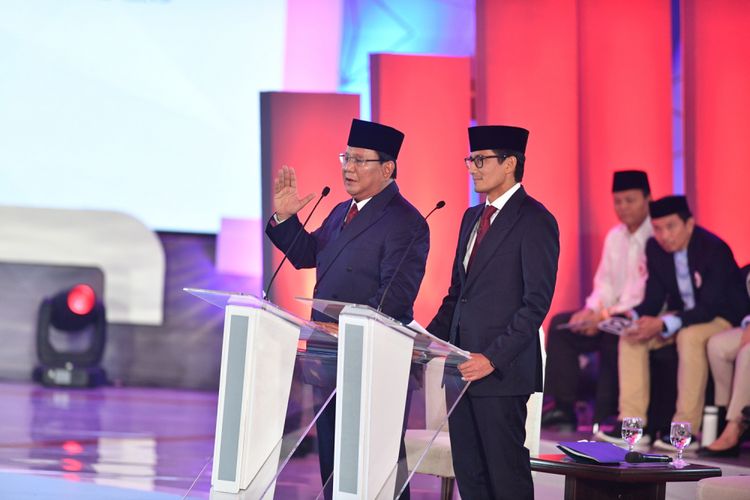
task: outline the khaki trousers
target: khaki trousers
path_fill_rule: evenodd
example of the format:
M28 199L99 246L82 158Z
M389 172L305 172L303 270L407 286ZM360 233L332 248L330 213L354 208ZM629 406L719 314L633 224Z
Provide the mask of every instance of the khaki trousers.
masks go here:
M715 401L718 406L727 406L727 421L742 421L741 411L745 406L750 405L750 343L740 348L740 342L743 332L742 328L734 328L720 333L712 337L708 343L708 357L715 384Z
M673 421L683 421L690 422L694 433L698 432L701 422L709 368L706 350L707 343L714 334L731 328L731 324L719 316L710 322L692 325L681 329L674 335L666 340L658 336L645 342L630 342L621 337L619 344L619 357L618 361L620 396L619 400L620 412L620 420L625 417L641 417L645 424L650 398L649 352L676 342L678 355L678 394Z

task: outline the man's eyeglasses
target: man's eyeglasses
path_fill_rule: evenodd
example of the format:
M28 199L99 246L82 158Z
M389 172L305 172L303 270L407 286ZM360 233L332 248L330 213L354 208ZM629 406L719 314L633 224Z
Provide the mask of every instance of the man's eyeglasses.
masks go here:
M346 153L340 153L339 157L342 167L345 168L349 163L353 163L356 167L361 168L365 166L369 162L376 162L381 163L381 159L368 159L352 156Z
M481 169L483 167L483 163L485 159L494 158L498 158L500 163L510 155L506 154L500 155L491 155L487 156L479 155L473 157L469 157L463 158L467 168L471 168L472 163L477 169Z

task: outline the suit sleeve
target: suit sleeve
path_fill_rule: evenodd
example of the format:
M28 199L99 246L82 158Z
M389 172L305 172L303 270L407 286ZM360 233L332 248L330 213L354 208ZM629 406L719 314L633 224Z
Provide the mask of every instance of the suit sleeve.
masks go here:
M636 312L639 316L657 316L663 308L666 301L667 295L660 269L661 266L666 266L664 262L664 253L659 249L657 241L652 237L647 241L646 250L648 276L645 289L643 302L634 308Z
M528 222L529 226L521 242L521 261L523 285L522 305L514 314L504 334L498 335L483 353L500 372L510 365L529 343L535 341L538 330L549 310L555 287L559 255L559 232L556 220L551 214L545 211Z
M461 289L459 266L464 265L460 258L460 250L461 240L460 235L463 234L463 228L466 221L467 215L465 214L461 225L452 270L451 282L447 294L444 298L435 316L426 328L432 334L446 341L450 340L450 329L455 309Z
M331 216L330 213L319 229L311 234L304 230L300 233L302 226L297 214L279 224L273 224L273 218L269 219L265 231L266 234L274 245L280 250L286 254L288 259L296 269L307 268L314 268L316 265L316 259L319 247L319 234L329 221ZM293 247L290 246L299 232L299 235Z
M429 250L429 227L424 219L418 214L412 223L406 224L402 221L396 221L394 229L385 242L384 249L380 264L380 282L376 294L368 300L368 305L374 308L378 308L386 288L389 287L382 308L382 312L398 320L408 322L413 319L413 304L417 296L425 271L427 257ZM403 258L403 263L398 267Z
M734 285L733 281L739 271L731 251L724 243L711 250L713 264L708 266L701 277L702 285L699 298L696 302L693 309L676 313L682 319L683 327L695 324L709 322L722 313L722 306L726 300L727 291L732 289ZM734 318L724 318L731 322Z

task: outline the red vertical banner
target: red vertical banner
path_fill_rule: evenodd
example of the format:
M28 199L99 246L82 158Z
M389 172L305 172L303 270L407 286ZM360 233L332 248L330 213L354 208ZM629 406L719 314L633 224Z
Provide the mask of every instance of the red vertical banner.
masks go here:
M670 3L662 0L635 0L628 2L612 0L579 0L580 88L580 188L582 277L584 288L588 290L600 256L604 237L609 228L618 223L613 208L611 189L613 171L625 169L647 170L654 198L672 193L672 157L671 50Z
M393 126L405 133L405 139L398 161L398 185L403 195L425 216L442 199L447 205L429 219L431 238L426 274L415 307L415 318L424 325L431 320L448 288L461 218L468 205L468 175L463 161L468 149L467 129L471 118L470 59L466 58L378 54L371 56L372 116L374 121Z
M261 93L261 139L262 207L263 227L273 212L273 181L282 165L294 167L297 175L298 190L302 196L311 193L319 195L325 185L331 188L330 194L322 202L308 224L307 229L311 231L318 228L335 204L350 198L343 188L341 170L338 154L344 151L352 119L359 117L359 95L276 92ZM315 270L296 270L287 262L277 277L270 295L271 299L282 307L302 317L309 317L310 307L295 300L295 296L311 297L315 281ZM264 286L284 255L274 247L264 235ZM304 221L315 202L313 201L299 213L300 219Z
M542 202L555 216L559 224L561 248L557 285L550 314L580 306L579 249L579 165L577 33L576 4L575 0L511 0L505 1L477 0L476 95L476 114L479 125L495 124L522 126L530 130L523 184L530 195Z
M748 119L750 112L750 3L737 0L682 0L684 44L684 91L686 192L697 222L722 237L731 247L740 266L750 263L750 225L747 221L747 215L750 211L750 136L748 132Z

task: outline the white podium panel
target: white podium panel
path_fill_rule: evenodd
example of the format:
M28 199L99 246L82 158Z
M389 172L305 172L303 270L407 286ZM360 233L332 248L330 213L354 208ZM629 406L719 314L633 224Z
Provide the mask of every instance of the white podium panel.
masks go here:
M319 325L296 317L271 303L250 295L206 290L185 289L191 293L225 310L225 316L215 442L211 479L211 498L262 499L285 498L285 493L277 491L276 485L285 472L286 465L296 456L300 445L335 392L333 384L318 384L316 378L319 366L329 366L336 360L337 338ZM313 385L317 390L318 400L313 397ZM321 397L321 386L325 388Z

